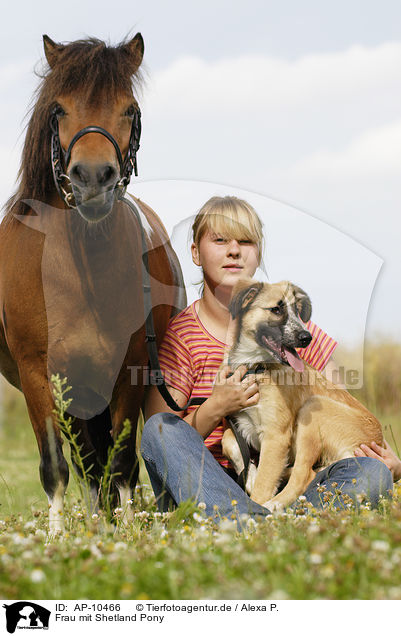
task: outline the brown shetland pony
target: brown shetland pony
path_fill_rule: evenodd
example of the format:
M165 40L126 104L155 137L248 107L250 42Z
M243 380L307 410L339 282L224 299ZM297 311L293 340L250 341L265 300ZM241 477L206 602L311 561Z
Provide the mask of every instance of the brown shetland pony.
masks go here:
M123 420L128 417L132 424L130 441L116 456L112 468L122 507L126 507L138 474L138 465L135 451L136 425L144 394L145 377L142 370L147 364L141 270L142 262L141 234L137 219L127 204L117 199L115 187L120 178L116 149L105 135L92 132L77 139L65 168L75 199L75 207L69 208L60 197L54 183L50 158L51 129L49 124L51 113L56 113L61 147L66 150L75 134L85 126L98 126L107 130L117 142L123 159L127 152L133 116L138 106L132 89L137 83L144 50L142 36L138 34L131 40L112 48L93 38L59 46L44 35L45 54L49 67L43 76L27 130L16 194L10 199L0 230L0 370L12 384L23 391L40 452L40 477L49 501L50 532L63 530L63 499L68 480L68 467L62 452L62 440L53 415L54 403L50 378L57 372L72 385L70 414L74 416L86 468L90 474L92 494L95 499L110 444L121 433ZM186 305L179 264L161 222L151 209L142 202L132 199L139 210L147 239L156 339L160 343L172 313Z

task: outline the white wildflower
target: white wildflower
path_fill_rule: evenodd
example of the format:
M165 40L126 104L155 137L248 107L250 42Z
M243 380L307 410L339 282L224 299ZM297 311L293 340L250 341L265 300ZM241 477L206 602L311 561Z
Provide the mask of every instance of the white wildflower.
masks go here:
M39 569L33 569L30 575L30 578L33 583L40 583L44 581L46 577L43 571Z
M390 548L390 544L386 541L380 540L376 540L372 542L371 547L374 550L380 552L387 552Z
M127 545L126 543L119 541L121 542L116 542L114 545L114 550L117 551L122 551L127 549Z
M36 529L35 534L35 536L41 538L41 539L45 539L47 535L46 536L46 532L42 529L38 528L40 529Z
M35 529L36 525L34 521L29 521L24 525L24 529L27 530Z
M97 546L98 545L92 544L90 546L90 551L92 555L96 558L98 558L102 557L102 553Z

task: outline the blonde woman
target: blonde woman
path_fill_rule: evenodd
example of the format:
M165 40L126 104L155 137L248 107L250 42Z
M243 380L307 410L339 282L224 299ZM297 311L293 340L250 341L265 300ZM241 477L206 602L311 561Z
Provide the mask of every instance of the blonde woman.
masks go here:
M184 406L190 398L207 397L202 406L192 406L177 414L167 407L156 386L151 386L147 396L145 414L147 418L143 433L141 450L160 509L165 510L171 500L174 504L189 499L205 503L207 516L252 514L267 515L269 511L251 500L235 481L235 473L222 453L221 441L224 430L224 418L245 407L256 404L259 399L258 386L253 375L245 375L246 367L240 367L233 375L227 365L218 372L225 352L230 343L230 314L228 309L233 288L239 278L253 276L262 259L263 243L262 224L254 209L247 202L235 197L213 197L201 208L193 224L193 242L191 248L193 262L203 270L202 297L172 319L159 351L160 365L170 392L178 404ZM373 505L377 504L380 495L386 495L392 487L391 473L383 463L369 457L341 460L318 474L305 493L306 498L318 507L322 502L316 487L320 484L329 488L334 481L342 486L342 490L355 498L360 492L368 495ZM337 343L310 321L307 326L313 337L310 345L297 353L307 362L320 371L326 368Z

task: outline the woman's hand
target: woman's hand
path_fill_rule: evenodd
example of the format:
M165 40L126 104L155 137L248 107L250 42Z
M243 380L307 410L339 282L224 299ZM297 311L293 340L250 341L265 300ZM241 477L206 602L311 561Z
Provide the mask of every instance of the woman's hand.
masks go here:
M388 467L392 474L394 481L401 479L401 461L400 459L386 441L384 439L384 445L381 446L372 441L369 445L363 444L354 451L355 457L371 457L380 460Z
M243 408L256 405L260 397L258 383L257 385L255 374L249 374L245 376L247 369L246 365L242 365L233 372L229 365L226 365L218 371L209 400L221 418L237 412Z
M219 370L216 376L211 395L197 410L187 415L184 419L200 433L205 439L220 424L224 417L228 416L246 407L255 405L259 400L259 390L258 385L255 380L255 374L244 376L247 371L247 367L243 364L233 373L230 366L226 365Z

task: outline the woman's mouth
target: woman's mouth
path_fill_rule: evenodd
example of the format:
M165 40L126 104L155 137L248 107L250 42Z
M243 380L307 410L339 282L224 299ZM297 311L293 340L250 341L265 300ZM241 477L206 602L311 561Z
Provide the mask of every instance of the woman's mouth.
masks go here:
M222 268L229 271L236 272L241 271L243 268L240 266L236 265L232 264L234 265L227 265Z

